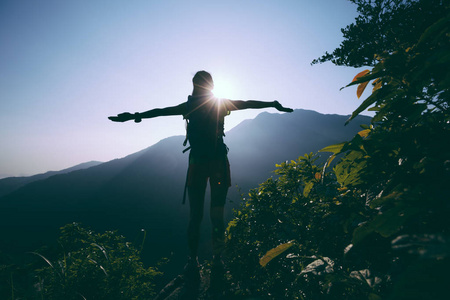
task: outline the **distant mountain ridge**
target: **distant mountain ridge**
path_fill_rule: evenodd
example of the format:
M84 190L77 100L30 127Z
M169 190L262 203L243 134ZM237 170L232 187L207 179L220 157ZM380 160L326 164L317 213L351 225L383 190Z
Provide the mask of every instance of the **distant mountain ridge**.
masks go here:
M42 244L50 243L55 240L59 227L72 222L80 222L91 227L95 230L118 230L132 241L139 235L142 228L148 232L144 254L145 262L153 263L162 257L170 256L173 252L172 262L176 265L186 256L186 239L185 234L188 215L188 205L181 205L189 154L182 154L184 136L176 136L167 138L148 148L120 159L116 159L87 168L52 176L26 184L0 198L0 228L4 243L0 247L4 251L30 251ZM229 220L233 208L237 207L240 202L240 194L246 192L271 176L276 164L288 160L295 159L306 153L315 152L328 145L351 139L360 129L360 124L370 124L370 117L359 116L348 125L344 126L348 116L328 115L306 110L296 110L289 114L280 114L262 113L254 119L245 121L226 133L225 142L230 149L229 156L231 167L233 187L229 191L226 215ZM209 217L207 213L209 200L207 199L203 227L202 249L209 249Z
M50 171L40 174L30 176L8 177L0 179L0 197L1 197L10 193L25 185L35 181L42 180L55 175L69 173L76 170L85 169L101 164L103 162L95 161L92 161L83 163L58 171Z

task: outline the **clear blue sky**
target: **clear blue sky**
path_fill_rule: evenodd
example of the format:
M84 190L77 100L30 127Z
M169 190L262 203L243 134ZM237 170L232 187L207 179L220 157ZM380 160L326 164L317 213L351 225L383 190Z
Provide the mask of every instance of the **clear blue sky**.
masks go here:
M354 88L338 90L352 80L358 70L326 64L311 66L310 62L327 51L332 51L342 40L341 28L351 23L357 15L355 6L346 0L257 0L199 1L163 0L145 1L19 0L2 0L0 7L0 177L30 175L51 170L58 170L91 160L105 161L122 157L145 148L168 136L185 134L183 117L169 117L145 120L141 123L112 123L106 117L125 111L134 112L183 103L192 90L191 78L198 69L210 71L224 98L239 99L278 100L287 107L309 109L324 113L350 114L358 105ZM254 118L261 110L233 112L226 120L226 130L230 129L246 118Z

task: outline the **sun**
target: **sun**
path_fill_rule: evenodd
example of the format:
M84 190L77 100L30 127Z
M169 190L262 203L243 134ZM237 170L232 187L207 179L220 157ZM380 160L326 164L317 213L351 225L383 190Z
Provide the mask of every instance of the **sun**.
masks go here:
M214 95L218 98L224 98L229 99L234 96L234 90L233 85L230 81L219 78L218 79L214 79L214 88L212 91Z

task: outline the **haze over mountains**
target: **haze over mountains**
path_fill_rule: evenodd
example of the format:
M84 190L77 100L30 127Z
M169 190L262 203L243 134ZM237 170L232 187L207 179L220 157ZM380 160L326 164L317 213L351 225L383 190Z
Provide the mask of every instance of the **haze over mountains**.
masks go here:
M95 161L89 161L91 162L82 163L72 167L58 171L49 171L45 173L33 175L34 176L7 177L9 178L0 179L0 197L8 194L31 182L45 179L52 176L60 174L69 173L78 170L84 169L101 164L103 162Z
M117 229L131 241L142 238L141 228L148 231L143 257L147 263L153 263L162 257L171 257L176 264L186 257L186 240L185 236L188 214L188 205L181 205L188 162L188 153L182 154L184 136L174 136L163 140L153 146L123 158L103 163L93 162L83 168L50 176L30 177L19 179L7 178L0 180L0 228L2 239L0 250L8 252L17 251L31 251L42 245L55 243L59 227L72 222L79 222L97 231ZM232 216L232 208L237 207L240 201L240 193L245 193L271 176L276 164L288 160L295 159L306 153L315 152L328 145L348 140L361 130L359 124L370 124L370 117L359 116L348 125L344 126L348 116L326 115L306 110L296 110L289 114L278 114L262 113L254 119L245 121L226 133L225 142L230 149L229 155L233 186L230 190L226 210L227 220ZM203 247L209 250L209 220L207 199L205 209Z

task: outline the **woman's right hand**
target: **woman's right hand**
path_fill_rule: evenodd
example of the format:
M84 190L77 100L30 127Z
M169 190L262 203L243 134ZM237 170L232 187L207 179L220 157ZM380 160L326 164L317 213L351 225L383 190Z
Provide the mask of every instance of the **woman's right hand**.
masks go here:
M124 112L124 113L119 114L116 116L111 116L107 118L110 120L116 122L123 122L127 121L132 120L135 118L134 114L132 114L128 112Z

